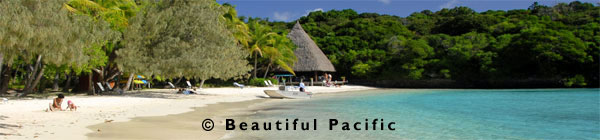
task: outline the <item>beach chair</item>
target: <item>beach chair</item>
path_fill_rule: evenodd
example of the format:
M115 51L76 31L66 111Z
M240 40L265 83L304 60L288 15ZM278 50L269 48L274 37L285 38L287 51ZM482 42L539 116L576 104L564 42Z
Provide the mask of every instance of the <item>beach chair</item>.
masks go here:
M107 89L112 91L113 90L111 86L110 87L110 83L106 82L105 81L106 87L109 88Z
M188 88L192 88L192 84L188 81L186 81L186 83L188 86Z
M274 85L273 84L270 80L266 80L269 84L271 86L276 86Z
M101 92L105 92L105 90L101 83L99 82L97 82L97 84L98 86L101 91Z
M245 86L245 85L237 83L237 82L232 83L236 86L241 88L242 90Z
M267 81L266 79L265 81L263 81L265 85L265 86L269 87L270 86L268 82Z
M172 88L177 88L170 82L168 82L169 86Z

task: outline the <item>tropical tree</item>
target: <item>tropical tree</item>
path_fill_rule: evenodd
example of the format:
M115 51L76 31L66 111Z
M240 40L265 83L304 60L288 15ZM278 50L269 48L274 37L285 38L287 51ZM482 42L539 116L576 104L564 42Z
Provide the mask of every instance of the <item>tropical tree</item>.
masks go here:
M285 34L281 35L274 35L269 41L272 47L267 47L263 48L263 52L264 56L268 59L268 64L264 75L263 78L267 78L266 77L269 71L269 68L274 64L275 64L285 70L295 75L295 74L292 68L297 59L294 53L295 45L287 38Z
M237 12L235 9L235 7L227 3L226 3L222 5L225 12L223 16L226 22L227 26L227 27L232 33L232 34L237 41L238 44L243 46L247 48L249 48L249 42L251 39L249 28L247 24L242 20L238 17Z
M259 55L261 58L263 55L263 49L267 47L271 47L270 39L271 41L272 36L276 35L276 33L272 32L270 27L259 23L258 21L254 21L249 23L250 31L250 35L252 40L250 41L248 50L250 51L253 56L254 62L253 78L256 78L258 59Z
M21 49L29 45L27 40L31 38L33 32L31 27L29 23L32 17L31 12L23 5L21 1L15 0L8 0L6 1L0 1L0 67L4 64L6 65L5 70L0 70L1 73L3 71L1 78L2 80L0 87L0 94L6 93L8 89L8 84L12 78L12 72L11 68L14 60L18 58L21 51L20 47Z
M149 1L141 1L127 0L71 0L65 4L66 9L74 13L90 16L97 20L103 20L110 23L112 29L121 32L123 32L129 24L129 18L133 17L138 12L139 8L144 6ZM86 68L82 68L83 71L90 74L85 75L81 75L85 77L79 80L89 80L86 82L79 82L82 83L93 83L91 80L91 76L93 75L92 71L98 74L98 80L106 82L121 74L121 70L119 70L114 61L115 57L114 52L120 47L118 43L108 43L96 48L99 49L93 51L102 56L91 60L94 65L90 65ZM86 85L80 85L80 87L87 86L91 89L91 84ZM131 80L126 85L125 89L128 89L128 85L130 85ZM129 79L133 78L131 74Z
M128 18L133 17L138 10L138 6L134 0L71 0L65 4L65 8L72 12L91 16L97 19L102 19L111 24L111 27L119 31L123 31L127 27L128 23Z
M8 58L13 58L17 57L24 60L29 66L25 80L23 93L18 96L23 96L34 91L44 73L45 68L47 64L58 65L66 65L81 66L86 65L90 57L86 52L93 44L99 44L104 43L108 40L114 40L118 33L112 31L106 23L93 21L90 17L70 14L63 7L64 1L48 1L34 0L18 1L8 0L2 2L2 6L9 6L19 10L10 10L1 13L8 17L23 17L23 20L15 20L21 22L12 24L21 24L18 30L13 30L18 33L5 34L5 38L16 38L21 41L8 45L8 47L1 52L14 51L18 52ZM10 8L2 8L5 10Z
M152 6L148 6L134 17L131 21L131 25L125 30L124 39L122 42L123 48L117 51L119 66L124 72L160 75L165 78L171 78L183 76L197 78L201 80L201 88L204 81L211 78L222 79L227 79L236 77L247 73L250 69L245 59L247 55L243 49L236 44L236 41L228 31L225 22L222 17L223 13L222 7L215 5L215 1L207 0L199 0L197 1L164 1Z

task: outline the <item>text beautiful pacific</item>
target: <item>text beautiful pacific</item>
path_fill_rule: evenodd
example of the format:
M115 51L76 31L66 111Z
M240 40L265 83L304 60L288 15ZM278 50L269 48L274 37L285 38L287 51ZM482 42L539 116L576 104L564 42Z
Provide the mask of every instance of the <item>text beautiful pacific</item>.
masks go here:
M302 121L297 118L290 121L290 119L286 119L283 121L278 120L274 122L253 122L249 123L245 122L241 122L237 124L234 119L226 119L226 130L237 130L235 129L244 130L248 130L259 131L263 130L266 131L275 130L279 131L296 130L304 130L302 131L311 130L317 130L317 119L312 119L312 121ZM385 120L376 118L377 119L367 119L363 122L351 122L343 121L341 122L336 119L328 119L328 130L335 130L339 129L347 131L353 130L356 131L364 130L381 131L394 131L395 129L396 122L385 122Z

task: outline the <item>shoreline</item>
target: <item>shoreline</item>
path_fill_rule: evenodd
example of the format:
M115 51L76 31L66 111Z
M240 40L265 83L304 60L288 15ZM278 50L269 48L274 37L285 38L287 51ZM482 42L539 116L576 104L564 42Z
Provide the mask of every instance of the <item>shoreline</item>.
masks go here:
M238 102L248 101L267 97L262 91L266 89L272 89L276 87L253 87L244 89L236 88L210 88L198 90L199 94L191 95L174 94L175 90L171 89L151 89L139 91L131 91L125 95L111 96L67 96L64 100L71 100L79 107L79 111L44 112L45 109L51 101L53 97L45 99L21 100L11 100L7 103L0 104L0 135L6 139L30 139L34 138L51 139L87 139L86 134L94 131L86 127L107 122L126 122L138 117L164 116L192 112L195 108L202 107L212 104ZM348 85L341 88L327 87L309 87L307 90L318 94L325 93L379 89L372 87ZM63 104L64 109L67 104Z

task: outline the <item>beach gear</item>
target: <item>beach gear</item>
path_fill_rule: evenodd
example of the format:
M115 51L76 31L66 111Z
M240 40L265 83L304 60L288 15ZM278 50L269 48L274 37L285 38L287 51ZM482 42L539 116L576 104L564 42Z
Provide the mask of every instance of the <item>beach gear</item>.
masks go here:
M101 91L102 92L106 91L105 90L100 82L97 82L97 84L99 88Z
M273 84L270 80L266 80L269 84L271 86L276 86L274 85Z
M112 88L109 82L105 82L106 86L107 86L108 90L112 90Z
M171 86L171 88L177 88L170 82L168 82L169 86Z
M190 89L192 87L191 83L188 81L186 81L186 83Z
M232 83L236 86L241 88L242 90L245 86L245 85L237 83L237 82Z

